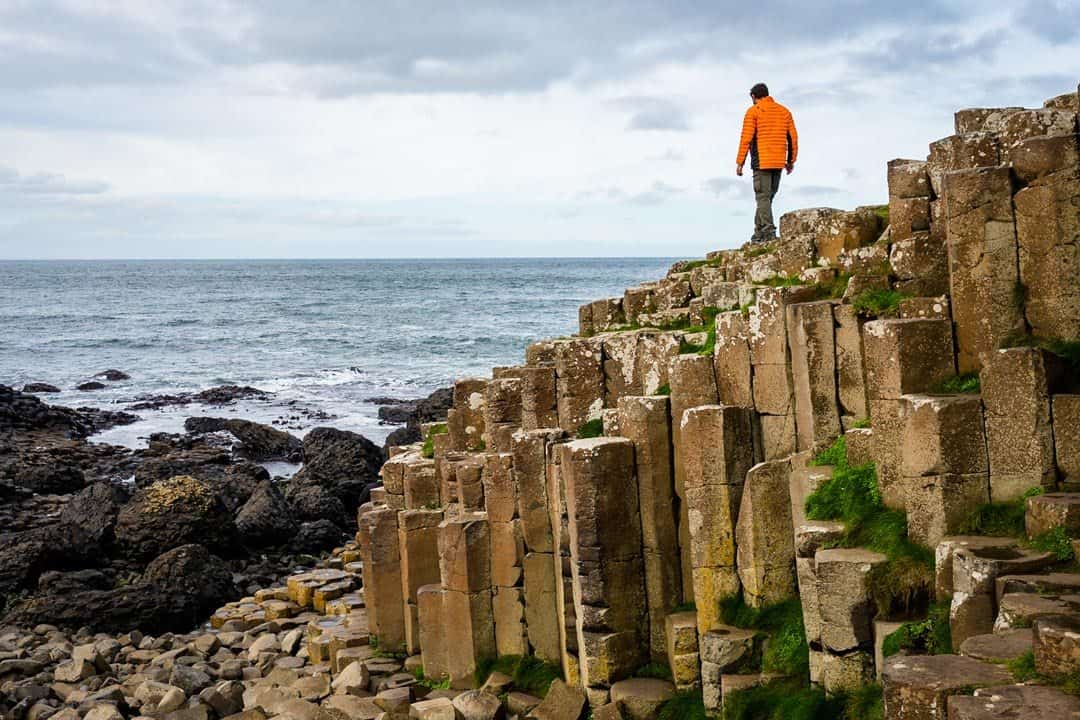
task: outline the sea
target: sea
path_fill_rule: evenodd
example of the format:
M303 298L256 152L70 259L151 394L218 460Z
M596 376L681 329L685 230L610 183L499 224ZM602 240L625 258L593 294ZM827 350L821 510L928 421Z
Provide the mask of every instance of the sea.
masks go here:
M225 384L249 385L271 393L268 399L245 401L219 408L196 405L137 411L139 422L105 431L94 440L135 447L144 446L151 432L181 432L185 418L200 415L241 417L286 428L300 436L321 424L355 431L380 444L395 426L380 424L372 397L420 398L462 376L488 376L493 366L522 363L526 346L535 340L572 334L577 328L577 307L587 301L621 294L626 287L663 276L673 259L571 259L123 261L0 261L0 382L20 389L27 382L46 382L61 388L61 393L40 396L49 403L125 410L142 396L187 393ZM76 386L108 368L127 372L131 379L106 383L102 391L77 391Z

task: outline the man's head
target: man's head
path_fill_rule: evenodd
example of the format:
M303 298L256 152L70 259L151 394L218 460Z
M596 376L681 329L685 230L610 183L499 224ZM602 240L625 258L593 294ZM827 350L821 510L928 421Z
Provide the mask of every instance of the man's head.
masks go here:
M753 86L750 91L750 96L755 103L760 100L770 95L767 86L763 83L758 83Z

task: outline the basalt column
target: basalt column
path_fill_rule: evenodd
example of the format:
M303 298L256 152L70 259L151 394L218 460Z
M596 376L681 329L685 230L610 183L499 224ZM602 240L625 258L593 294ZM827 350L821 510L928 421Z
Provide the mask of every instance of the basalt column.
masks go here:
M635 444L635 468L638 486L645 574L645 584L650 630L649 644L651 658L656 661L666 661L669 647L665 637L665 619L683 601L673 474L669 399L662 396L620 398L618 406L620 433Z
M634 444L626 438L597 438L575 441L559 447L567 510L574 601L580 660L581 683L596 705L605 700L611 684L629 675L644 662L648 637L638 491L634 469Z
M685 460L692 574L699 629L702 635L720 623L719 600L738 592L740 584L736 568L735 527L746 474L754 462L750 409L712 405L692 408L683 413L681 441Z

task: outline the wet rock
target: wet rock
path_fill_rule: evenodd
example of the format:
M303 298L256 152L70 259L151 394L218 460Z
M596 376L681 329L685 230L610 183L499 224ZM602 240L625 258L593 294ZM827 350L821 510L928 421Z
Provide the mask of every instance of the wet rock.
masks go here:
M173 395L151 395L138 397L135 403L130 406L131 410L150 409L159 409L172 406L182 406L195 403L213 406L224 406L231 405L239 400L268 399L273 394L248 386L225 385L211 388L195 393L184 393Z
M22 391L24 393L57 393L61 391L60 388L50 384L41 382L37 382L33 383L24 384Z
M130 376L126 373L117 369L108 369L97 374L93 377L102 378L108 381L113 382L121 381L130 379Z
M75 388L80 391L93 391L105 389L105 384L97 381L90 381L79 384Z
M304 486L294 489L289 485L288 500L297 516L301 521L310 521L327 520L339 526L345 526L347 522L345 505L339 498L326 489L317 485Z
M300 488L314 486L322 487L340 499L348 507L357 507L369 499L369 486L379 482L379 473L384 457L382 449L359 434L330 428L315 428L304 439L304 465L293 477L290 483L290 495Z
M344 534L341 528L330 521L325 519L312 522L306 522L301 524L289 546L293 552L314 553L330 549L341 543Z
M5 595L32 587L43 572L84 564L96 553L96 546L88 542L81 528L62 528L57 525L18 533L0 534L0 595Z
M167 552L150 563L144 573L130 584L110 589L99 589L86 585L80 590L69 584L62 591L54 593L44 592L17 603L0 622L28 626L46 623L69 628L91 627L101 632L126 632L137 628L145 632L184 631L197 624L216 607L240 593L233 583L232 574L224 563L200 545L186 545Z
M235 532L232 516L209 485L190 476L177 476L165 481L159 481L137 491L131 500L120 510L115 530L117 545L129 556L140 558L153 557L178 546L193 542L199 542L212 549L234 552L233 543Z
M277 545L288 541L297 530L297 524L294 518L292 509L272 481L263 481L240 510L235 519L236 526L244 543L253 546Z
M207 416L188 417L184 423L184 429L186 433L198 435L202 434L225 431L228 418L213 417Z
M14 484L28 489L40 494L64 494L76 492L85 485L85 477L81 469L72 462L47 462L45 458L41 460L29 460L17 468L11 478Z
M103 547L110 546L113 540L116 521L121 508L129 499L128 493L121 487L111 483L102 482L94 484L84 489L68 502L61 514L59 520L60 525L68 528L79 527L86 535L89 540Z
M280 460L291 462L300 462L303 458L303 444L300 439L286 432L267 425L240 419L230 419L225 422L224 428L240 441L236 449L237 453L248 460L257 461Z

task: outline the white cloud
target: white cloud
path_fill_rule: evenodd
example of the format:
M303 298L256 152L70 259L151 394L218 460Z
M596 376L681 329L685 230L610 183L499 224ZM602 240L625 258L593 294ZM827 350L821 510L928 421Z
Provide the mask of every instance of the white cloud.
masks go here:
M1005 10L965 1L870 4L852 0L796 6L776 0L735 7L722 4L603 0L555 5L396 3L389 5L332 0L310 7L288 2L45 2L0 4L0 159L14 170L0 168L0 257L94 253L111 256L307 256L697 254L746 237L750 179L734 177L735 148L749 86L762 79L796 115L802 146L798 170L781 184L778 211L820 202L850 206L883 201L887 159L925 156L927 142L950 133L954 108L992 103L1033 105L1076 84L1063 73L1047 72L1080 47L1076 34L1055 31L1052 16L1069 8L1042 0ZM768 47L751 39L768 35Z

